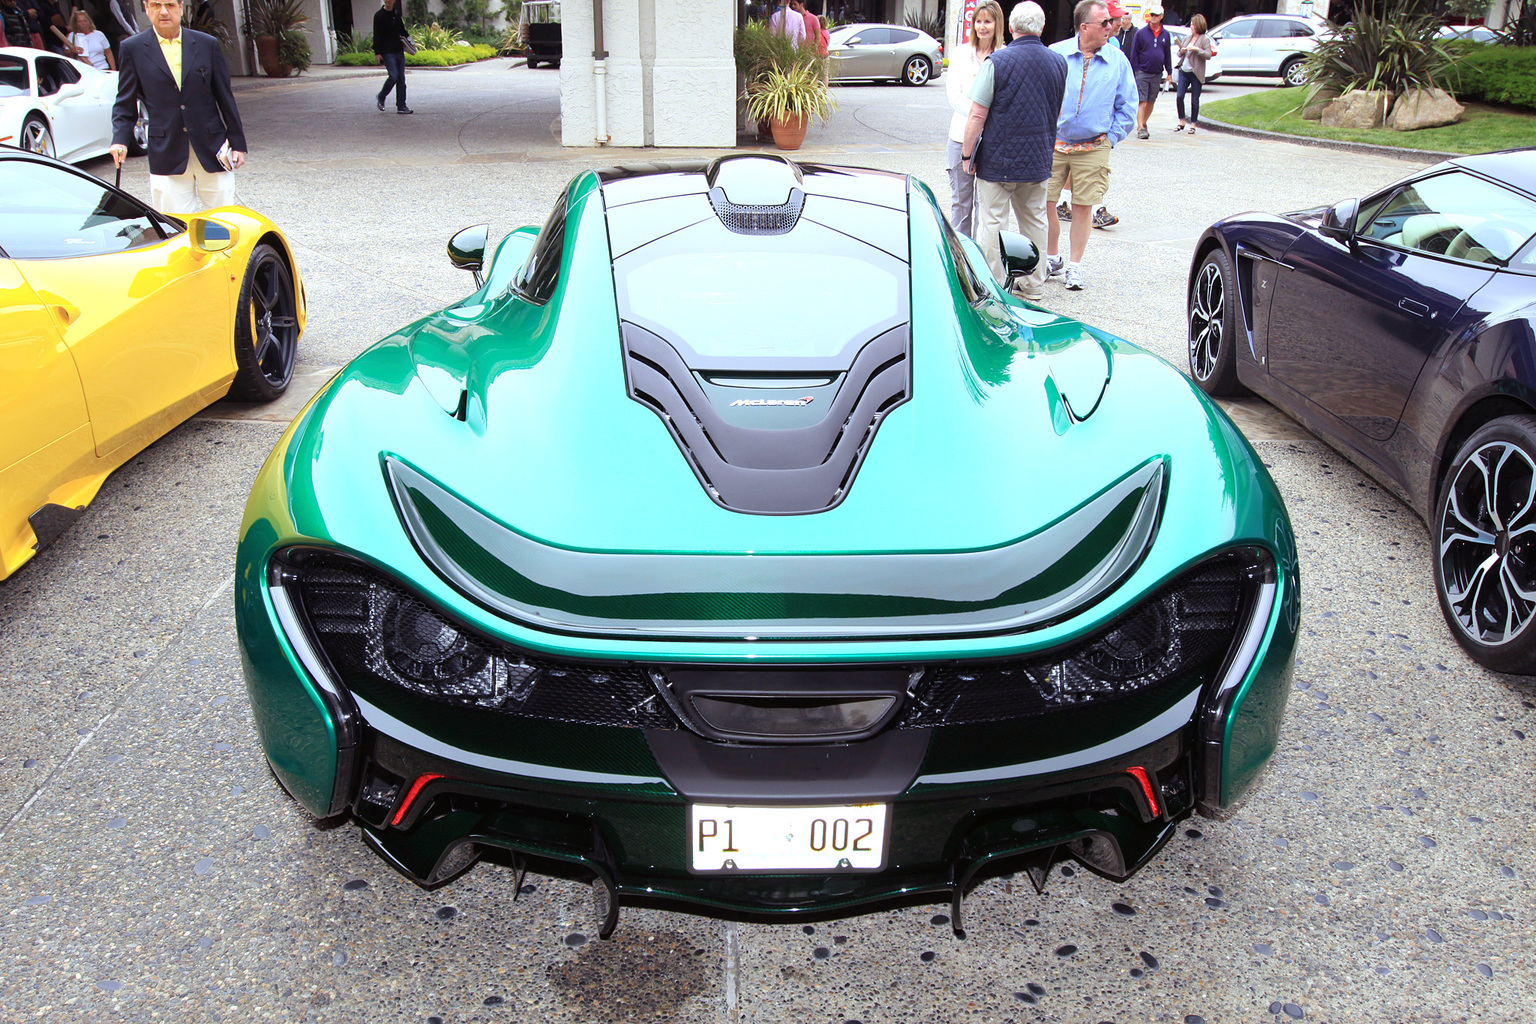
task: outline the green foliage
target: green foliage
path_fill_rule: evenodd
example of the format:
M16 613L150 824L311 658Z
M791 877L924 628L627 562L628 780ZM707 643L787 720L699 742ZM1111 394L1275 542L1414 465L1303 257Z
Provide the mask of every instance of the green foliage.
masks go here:
M311 48L307 37L301 29L287 29L278 38L278 58L281 63L291 66L301 73L311 66Z
M406 0L406 6L403 16L406 24L426 24L430 17L428 0Z
M1445 87L1460 56L1456 47L1435 34L1441 22L1439 15L1418 10L1413 0L1386 0L1379 12L1374 0L1365 0L1356 11L1354 20L1345 26L1330 25L1331 33L1323 37L1304 60L1312 90L1335 89L1340 93L1351 90L1390 90L1398 94L1411 89Z
M441 25L450 30L458 30L464 26L464 17L463 0L440 0L442 10L436 15L436 23Z
M937 40L943 40L945 27L942 16L937 14L927 17L912 13L906 15L905 23L907 27L917 29L926 33Z
M749 95L753 85L765 79L769 72L776 70L787 73L797 69L807 69L818 79L824 77L826 61L819 53L819 43L815 46L796 43L782 34L770 32L764 23L752 22L736 30L734 41L734 52L737 69L744 77Z
M784 70L774 68L747 87L747 114L754 120L776 119L782 121L793 121L801 118L818 117L825 125L828 115L836 106L829 89L816 68L805 64L795 64Z
M281 42L289 31L296 30L308 20L308 16L303 9L303 0L253 0L252 11L256 34L277 37Z
M1468 52L1457 69L1456 96L1462 101L1479 101L1508 105L1536 111L1536 47L1519 47L1491 44L1467 44Z
M491 15L490 0L463 0L463 26L466 30L477 29L483 32L487 30Z
M337 36L337 51L338 57L350 54L361 54L366 55L368 59L366 63L372 63L373 51L373 37L371 33L366 33L361 35L344 33Z
M503 56L511 56L524 54L525 49L521 41L517 25L515 23L510 25L501 35L497 45L498 52Z
M463 30L462 35L464 40L476 45L485 45L499 48L504 33L477 25L471 25Z
M436 22L426 26L412 26L408 31L420 50L448 50L461 41L460 33L444 27Z
M446 50L420 50L415 54L405 54L406 67L451 67L487 59L497 55L494 48L487 46L454 46ZM350 53L337 56L337 64L355 67L372 66L376 63L372 54Z
M520 17L522 5L522 0L503 0L501 8L501 13L503 14L508 25L515 25Z

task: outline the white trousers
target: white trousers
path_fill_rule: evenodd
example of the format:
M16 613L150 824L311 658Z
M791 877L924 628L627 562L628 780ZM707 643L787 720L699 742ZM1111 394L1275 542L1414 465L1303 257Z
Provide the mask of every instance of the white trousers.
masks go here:
M195 154L189 154L187 171L177 175L150 175L150 183L152 204L157 211L168 214L192 213L198 209L199 199L204 209L235 204L235 173L231 171L211 173L202 168Z
M1047 236L1046 215L1047 182L992 182L977 177L975 187L978 228L975 238L986 257L988 264L999 283L1006 283L1006 277L1001 258L999 232L1007 228L1010 208L1017 220L1019 232L1032 240L1041 258L1034 271L1017 281L1016 289L1024 299L1037 302L1043 298L1046 267L1045 257Z

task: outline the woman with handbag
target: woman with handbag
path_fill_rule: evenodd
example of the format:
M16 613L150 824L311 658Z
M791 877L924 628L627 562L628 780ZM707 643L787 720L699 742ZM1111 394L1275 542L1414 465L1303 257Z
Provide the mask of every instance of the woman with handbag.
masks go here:
M1176 101L1178 123L1173 132L1183 131L1186 127L1184 98L1187 90L1191 96L1191 107L1187 130L1193 135L1198 119L1201 91L1206 75L1206 62L1216 54L1213 42L1207 34L1207 23L1203 14L1196 13L1190 22L1191 34L1180 47Z
M385 102L391 91L395 91L397 113L402 115L414 113L406 104L405 59L406 51L415 52L415 47L406 30L399 8L400 0L383 0L383 6L374 15L373 46L377 63L384 65L388 76L384 86L376 97L377 108L382 112L385 108Z
M948 172L952 198L950 220L956 231L971 237L976 226L974 190L975 177L963 171L961 158L966 122L971 106L970 92L981 64L1002 45L1004 19L1002 9L997 0L979 0L971 17L969 46L958 46L944 75L948 99L954 111L948 135Z

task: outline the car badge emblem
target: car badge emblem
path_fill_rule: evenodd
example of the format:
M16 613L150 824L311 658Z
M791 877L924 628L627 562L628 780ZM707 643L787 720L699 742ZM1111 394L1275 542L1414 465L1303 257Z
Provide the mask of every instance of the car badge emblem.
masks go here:
M811 404L814 400L814 396L805 396L795 399L739 399L732 402L730 407L802 407Z

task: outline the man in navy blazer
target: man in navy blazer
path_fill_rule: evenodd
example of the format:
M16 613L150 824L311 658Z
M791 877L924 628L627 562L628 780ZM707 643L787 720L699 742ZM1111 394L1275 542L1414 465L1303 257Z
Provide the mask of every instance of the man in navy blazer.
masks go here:
M141 99L148 112L148 147L152 204L163 213L192 213L199 199L208 207L230 205L235 201L234 169L243 165L247 148L243 128L234 100L227 66L217 40L213 36L183 28L181 0L144 0L152 29L124 39L120 47L118 95L113 109L113 161L119 167L125 159ZM227 141L228 171L218 158Z

